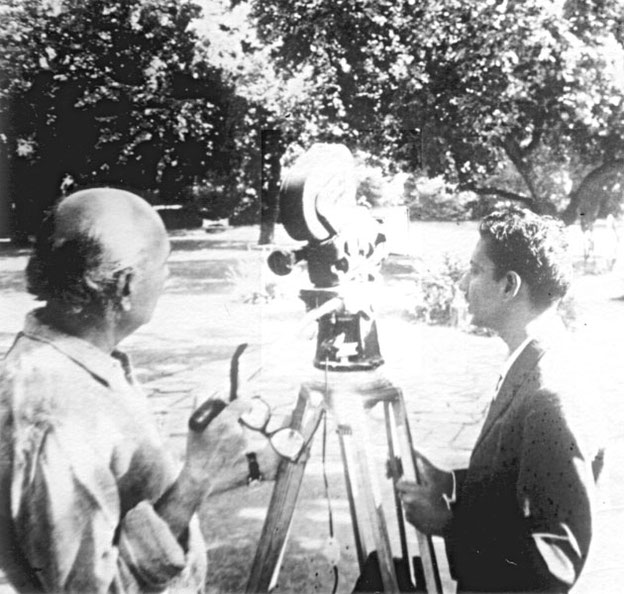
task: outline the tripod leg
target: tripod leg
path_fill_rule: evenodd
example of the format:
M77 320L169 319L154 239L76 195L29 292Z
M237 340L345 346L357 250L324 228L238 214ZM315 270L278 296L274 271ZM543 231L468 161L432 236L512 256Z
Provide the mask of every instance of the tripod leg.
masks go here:
M402 455L404 475L407 480L418 482L416 462L411 435L409 429L406 409L401 391L397 389L397 397L393 400L392 405L399 444ZM434 548L431 537L417 531L417 537L420 556L422 561L427 592L441 594L442 587Z
M374 468L371 447L371 441L363 408L361 394L354 400L348 400L348 394L341 394L340 403L335 403L333 410L338 418L339 427L344 427L340 433L341 441L349 455L345 459L345 475L358 487L353 489L355 496L350 505L360 505L365 519L370 527L373 548L377 551L377 556L384 593L399 592L387 526L383 510L379 485L375 478L378 470ZM364 536L361 530L359 536Z
M337 431L339 440L342 461L345 477L345 482L348 500L356 550L360 572L364 570L364 564L367 556L367 552L364 547L364 538L361 529L361 524L357 513L356 494L353 488L353 482L354 478L350 469L353 465L352 458L352 452L349 452L348 444L345 443L345 435L348 435L351 431L349 427L339 426Z
M252 566L246 590L247 593L268 592L277 578L289 530L305 470L308 455L312 440L309 435L304 435L308 442L308 447L297 462L282 460L279 467L276 482ZM301 429L305 412L308 404L309 394L306 388L302 386L294 412L291 427L295 429ZM311 410L311 417L303 431L312 430L317 426L317 422L324 409L318 407Z
M410 571L410 576L414 583L414 575L412 575L413 570L408 549L406 533L402 504L397 491L393 488L394 494L394 500L400 540L402 556ZM389 403L385 400L384 404L384 413L386 432L388 444L389 463L393 478L399 475L398 469L395 466L398 460L394 446L395 438L393 431L391 412Z

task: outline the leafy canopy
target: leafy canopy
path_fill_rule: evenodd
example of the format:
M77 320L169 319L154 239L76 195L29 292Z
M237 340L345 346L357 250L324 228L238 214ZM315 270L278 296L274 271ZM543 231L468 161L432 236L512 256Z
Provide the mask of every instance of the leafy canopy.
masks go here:
M227 105L232 92L219 69L210 65L192 23L200 16L200 7L186 0L69 0L50 2L43 0L2 0L0 5L5 26L0 33L3 52L0 58L0 69L4 74L0 86L0 115L2 119L2 140L8 161L11 193L20 210L29 205L40 211L57 198L61 184L111 183L159 193L162 201L177 199L182 188L204 178L211 170L227 168L224 137Z
M319 114L358 130L382 129L377 151L390 151L394 159L408 167L422 167L434 173L446 172L465 184L484 181L510 160L521 174L533 200L545 200L535 179L533 158L546 149L548 159L569 162L572 153L589 161L622 151L624 76L623 24L624 6L622 0L595 2L588 0L477 0L251 0L261 39L271 44L278 64L291 74L306 68L319 88Z

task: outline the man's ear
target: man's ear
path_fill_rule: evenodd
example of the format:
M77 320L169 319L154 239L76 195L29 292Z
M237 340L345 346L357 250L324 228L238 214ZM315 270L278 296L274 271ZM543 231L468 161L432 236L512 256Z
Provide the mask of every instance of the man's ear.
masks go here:
M115 290L116 300L122 310L127 312L131 310L132 306L132 296L134 288L135 274L132 267L127 267L117 272Z
M517 273L513 271L508 271L505 276L505 285L504 290L505 296L511 298L515 298L518 294L522 285L522 279Z

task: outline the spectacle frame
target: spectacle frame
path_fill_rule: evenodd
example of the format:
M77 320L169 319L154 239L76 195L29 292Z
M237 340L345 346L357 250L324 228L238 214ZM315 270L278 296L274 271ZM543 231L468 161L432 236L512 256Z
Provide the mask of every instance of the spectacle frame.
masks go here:
M285 426L274 431L267 431L267 427L273 415L269 404L259 396L254 396L251 400L249 409L239 417L239 423L251 430L257 431L266 437L271 445L278 455L292 462L297 462L302 453L309 445L316 431L325 412L324 409L320 414L313 430L307 440L300 431Z

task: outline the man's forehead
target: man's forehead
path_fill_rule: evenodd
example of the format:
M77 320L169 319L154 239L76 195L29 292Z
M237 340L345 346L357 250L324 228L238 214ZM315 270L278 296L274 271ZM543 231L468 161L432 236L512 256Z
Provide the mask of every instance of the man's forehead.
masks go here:
M493 262L489 256L489 253L487 243L483 238L480 238L477 243L475 247L471 256L471 263L478 264L493 264Z

